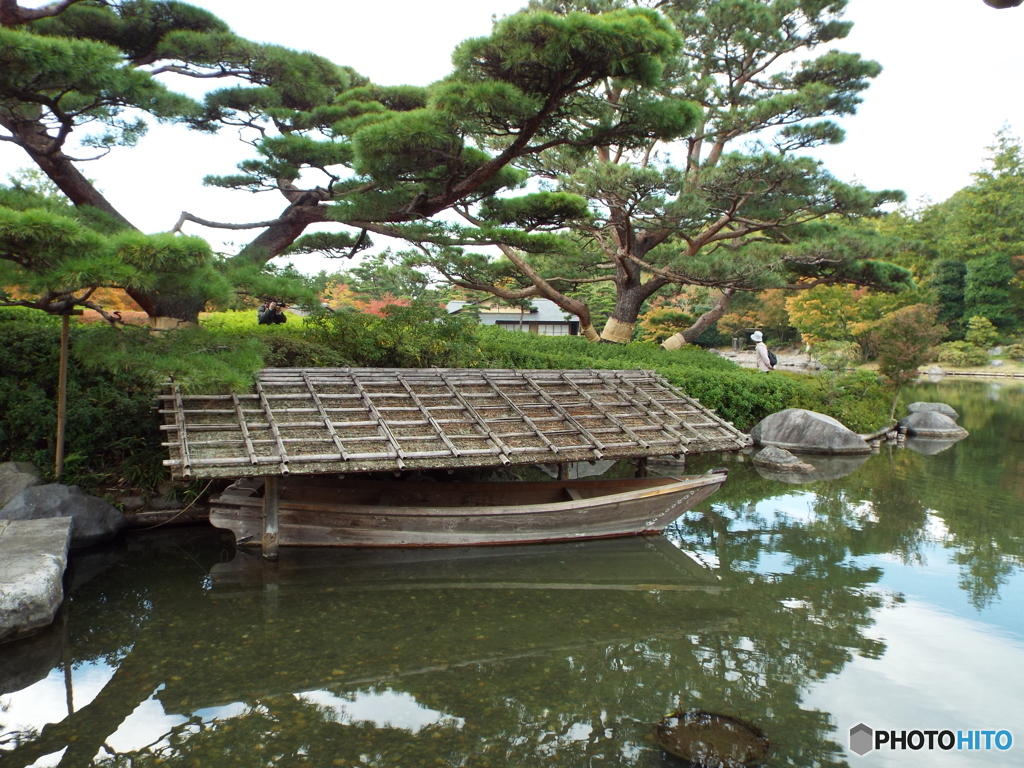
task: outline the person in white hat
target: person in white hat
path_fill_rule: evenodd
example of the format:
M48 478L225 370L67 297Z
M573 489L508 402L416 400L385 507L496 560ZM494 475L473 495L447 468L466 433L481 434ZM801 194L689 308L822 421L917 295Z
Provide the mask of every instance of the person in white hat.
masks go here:
M773 370L773 366L771 365L767 348L763 341L763 334L759 331L755 331L751 336L751 340L755 342L755 349L756 361L758 370L766 372Z

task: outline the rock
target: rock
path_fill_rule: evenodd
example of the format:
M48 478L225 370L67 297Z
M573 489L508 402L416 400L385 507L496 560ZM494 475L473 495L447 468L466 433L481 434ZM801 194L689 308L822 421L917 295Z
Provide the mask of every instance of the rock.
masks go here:
M918 401L908 405L908 410L910 413L927 412L937 412L947 416L955 421L959 418L958 412L947 404L938 402L926 402Z
M186 505L181 501L154 496L147 497L145 496L125 495L127 496L116 496L114 501L126 512L181 510Z
M870 454L863 454L851 455L818 455L814 457L814 470L810 472L798 472L773 470L755 464L756 469L761 476L767 479L793 484L805 484L813 482L837 479L849 475L865 464L870 459Z
M102 499L84 493L76 486L67 486L55 483L28 488L15 496L0 512L0 519L29 520L70 516L74 520L71 544L72 549L88 546L113 538L124 525L124 516L120 511Z
M990 366L995 367L1002 366L1004 363L1004 361L1000 359L992 359L994 360L990 361Z
M967 436L968 432L957 424L953 419L946 415L935 411L918 411L898 421L900 427L904 428L909 437L915 437L944 440L958 440Z
M42 482L34 465L27 462L7 462L0 464L0 508L7 504L15 495L28 488L41 484Z
M805 473L815 471L815 466L802 461L787 450L771 445L754 455L752 461L757 466L776 471Z
M1004 354L1005 350L1003 346L997 346L988 350L988 354L991 356L996 356Z
M945 375L944 369L939 366L932 366L928 372L929 380L933 382L937 382L943 379Z
M66 517L57 519L0 521L0 641L16 639L40 630L51 623L63 599L63 578L71 535L72 519Z
M867 442L836 420L828 416L802 409L791 408L766 417L750 431L755 444L772 445L799 453L832 454L869 454L871 449Z

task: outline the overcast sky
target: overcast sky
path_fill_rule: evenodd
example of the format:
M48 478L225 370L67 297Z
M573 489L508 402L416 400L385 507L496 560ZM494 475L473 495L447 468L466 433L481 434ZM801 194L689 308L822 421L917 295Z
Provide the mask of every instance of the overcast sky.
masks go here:
M912 202L925 197L938 202L971 182L971 173L982 165L986 147L1004 122L1016 133L1024 129L1024 8L996 11L979 0L852 0L846 17L855 23L851 36L834 46L879 61L885 70L865 94L858 114L841 121L848 134L845 144L816 151L836 177L878 189L903 188ZM195 4L212 10L243 37L311 51L350 66L379 83L425 85L449 73L451 50L464 38L488 34L493 19L518 10L526 0L303 0L285 5L267 0L195 0ZM203 175L233 173L235 163L252 154L230 129L212 137L173 127L155 126L137 148L122 150L81 168L131 221L148 232L171 229L182 209L208 219L239 222L273 219L283 207L283 199L273 193L258 195L202 187ZM28 164L18 149L0 142L0 178ZM230 239L243 243L254 233L228 233L191 227L188 231L208 237L216 246L231 251ZM344 269L349 262L304 259L303 271Z

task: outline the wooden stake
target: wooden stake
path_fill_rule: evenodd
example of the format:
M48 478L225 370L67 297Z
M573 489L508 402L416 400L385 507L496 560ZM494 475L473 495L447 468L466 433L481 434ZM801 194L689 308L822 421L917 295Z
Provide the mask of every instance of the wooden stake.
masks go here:
M69 336L69 315L65 313L62 317L59 362L58 398L55 471L55 479L59 480L63 474L67 388L67 375Z
M264 481L263 520L262 553L263 558L270 561L276 561L278 557L279 504L278 485L278 478L274 476L265 476Z
M647 461L647 457L639 457L636 463L636 478L646 478L648 475Z

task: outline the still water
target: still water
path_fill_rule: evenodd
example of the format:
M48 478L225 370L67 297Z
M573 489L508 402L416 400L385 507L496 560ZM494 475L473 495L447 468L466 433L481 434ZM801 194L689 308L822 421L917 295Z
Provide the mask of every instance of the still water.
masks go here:
M885 447L845 477L794 485L761 476L750 463L731 456L702 456L688 472L727 462L731 477L720 492L678 521L663 538L513 548L404 552L286 552L276 567L231 549L230 540L202 528L134 536L115 548L74 558L68 577L70 595L56 623L42 636L0 647L0 768L35 766L678 766L652 742L652 723L679 706L737 715L758 725L773 741L770 766L1022 766L1024 755L1024 388L984 382L919 385L910 398L949 402L972 436L934 455ZM882 730L1009 730L1015 742L1009 750L874 751L862 758L848 751L848 729L861 722Z

